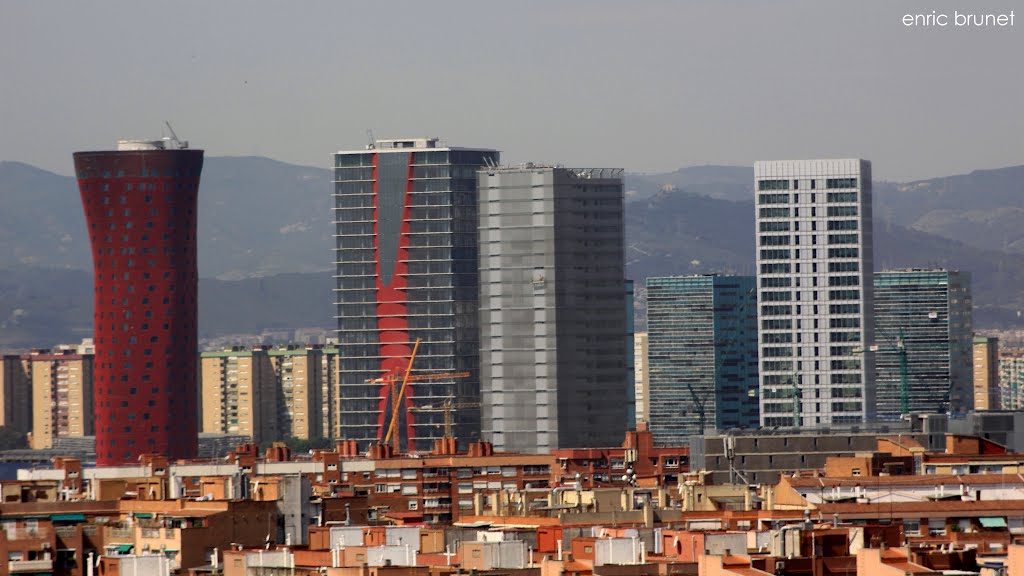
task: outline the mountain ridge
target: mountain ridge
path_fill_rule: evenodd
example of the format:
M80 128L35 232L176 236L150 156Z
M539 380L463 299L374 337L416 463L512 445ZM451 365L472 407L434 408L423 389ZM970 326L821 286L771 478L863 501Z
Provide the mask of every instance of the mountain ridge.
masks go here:
M207 157L200 192L200 333L206 338L265 330L313 327L330 329L333 324L331 170L300 166L258 156ZM983 230L992 211L1001 215L1000 224L1010 229L1024 211L1024 193L1017 195L1017 182L1024 182L1024 165L908 183L875 182L875 269L941 266L973 272L976 323L980 326L1024 326L1018 311L1024 309L1024 252L1013 249L1024 240L1008 236L1010 230ZM82 337L91 331L91 258L75 180L20 162L0 161L0 289L0 346L45 346ZM628 275L637 281L639 293L647 276L718 272L754 274L754 219L752 168L709 165L685 168L662 175L626 174L626 254ZM979 196L964 209L949 208L951 196ZM995 242L993 234L1004 234L1003 242ZM987 184L992 191L983 194L977 191ZM971 242L946 236L970 236Z

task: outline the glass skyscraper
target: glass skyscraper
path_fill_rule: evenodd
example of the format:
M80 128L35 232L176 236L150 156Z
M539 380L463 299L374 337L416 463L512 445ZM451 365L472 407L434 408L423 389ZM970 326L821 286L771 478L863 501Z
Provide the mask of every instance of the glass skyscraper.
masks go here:
M443 437L444 413L439 407L449 396L467 405L479 401L479 301L477 184L476 173L479 167L497 164L499 155L496 150L444 147L435 139L380 140L366 150L336 152L334 171L337 338L339 374L337 403L340 411L334 438L358 440L360 448L382 440L395 412L390 385L373 380L390 375L399 379L406 372L416 339L420 339L411 374L469 374L411 383L397 412L396 428L402 448L429 449L433 440ZM454 435L463 443L479 438L479 407L461 407L452 414ZM410 411L413 407L434 409Z
M688 437L709 431L758 426L758 359L756 286L754 277L739 276L696 275L698 276L648 278L646 283L648 330L647 352L649 425L656 442L665 445L677 445L686 441Z
M874 294L876 358L877 418L885 420L900 418L902 389L899 344L901 337L906 353L909 412L965 413L973 407L972 350L972 309L969 272L911 269L879 272L874 275Z

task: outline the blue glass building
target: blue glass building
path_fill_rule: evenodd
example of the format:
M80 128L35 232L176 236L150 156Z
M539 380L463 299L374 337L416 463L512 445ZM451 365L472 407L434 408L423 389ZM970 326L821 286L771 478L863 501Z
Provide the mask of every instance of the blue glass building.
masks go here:
M690 436L714 429L755 428L759 425L757 315L755 278L746 276L696 275L698 276L647 278L649 401L650 428L658 445L682 444Z

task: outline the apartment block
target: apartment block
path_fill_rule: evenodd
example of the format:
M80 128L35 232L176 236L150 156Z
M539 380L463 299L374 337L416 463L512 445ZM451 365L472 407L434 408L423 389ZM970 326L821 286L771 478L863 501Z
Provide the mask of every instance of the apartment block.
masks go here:
M200 358L201 388L201 431L208 433L239 434L249 436L255 444L278 439L274 369L266 350L234 347L223 351L202 353Z
M999 350L999 377L1000 399L1001 408L1005 410L1020 410L1024 405L1024 348Z
M972 303L969 273L960 271L908 269L879 272L874 275L874 295L877 390L877 415L879 419L891 420L912 412L965 413L974 407L972 379ZM905 353L907 390L902 390L901 355Z
M497 507L500 495L529 487L543 489L549 485L556 462L555 456L550 454L516 454L495 452L492 444L485 442L470 443L468 452L463 454L426 454L413 457L395 455L389 451L390 446L372 446L366 458L373 463L358 473L348 473L342 480L351 484L356 492L370 493L370 507L387 510L389 515L433 524L457 521L460 516L479 514L483 493L492 492L485 498Z
M998 409L1001 405L999 394L1000 389L999 382L999 349L998 338L993 337L975 336L973 340L973 379L974 409L980 411Z
M321 361L322 384L321 389L321 396L322 404L321 411L322 419L321 426L324 437L333 438L340 438L339 423L340 407L339 372L339 360L338 343L336 338L328 338L323 350Z
M292 437L303 439L319 438L323 436L322 427L323 350L319 347L289 345L278 347L234 348L217 352L205 352L201 354L202 431L212 433L249 435L257 444Z
M813 426L874 420L876 407L873 356L862 352L874 343L872 206L871 163L860 159L767 161L755 163L755 175L760 379L760 419L763 426Z
M302 439L323 438L322 418L323 352L322 347L288 345L267 350L274 372L277 395L277 423L280 438L292 437Z
M94 433L93 400L94 360L95 352L91 340L85 340L80 346L60 346L52 350L37 350L21 357L29 363L31 383L32 423L29 445L34 449L53 448L56 438L89 436Z
M554 448L608 446L622 439L631 407L626 374L627 314L624 263L622 170L618 169L575 169L527 164L520 167L494 167L479 171L480 311L480 345L482 396L482 433L500 451L546 452Z
M648 345L648 332L642 332L634 334L634 369L636 422L649 422L649 406L648 402L649 394Z
M756 283L753 277L737 276L698 275L682 277L647 278L649 395L648 404L650 428L657 444L667 446L685 444L688 437L716 429L751 428L758 426L758 367Z

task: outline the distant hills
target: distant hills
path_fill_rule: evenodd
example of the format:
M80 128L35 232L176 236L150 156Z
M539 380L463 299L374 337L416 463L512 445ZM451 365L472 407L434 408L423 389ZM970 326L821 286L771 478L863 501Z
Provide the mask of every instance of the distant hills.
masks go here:
M298 166L258 157L207 157L200 192L200 327L202 337L333 325L331 175L328 169ZM938 266L971 271L974 276L975 324L986 329L1024 326L1024 252L1024 165L907 183L875 182L875 269ZM91 263L80 201L74 180L18 162L0 162L0 348L22 348L75 340L91 332ZM696 166L664 174L629 174L626 178L627 271L639 284L648 276L716 272L752 274L754 253L752 171L750 167Z
M206 157L200 187L198 231L200 276L233 279L294 272L329 271L332 266L331 172L326 169L298 166L258 157ZM91 264L85 222L78 190L74 179L15 162L0 162L0 268L20 264L46 267L90 269Z
M300 328L330 328L333 323L333 275L327 272L286 274L235 280L201 279L199 290L199 336L203 340L230 334L256 335L268 331L290 331ZM4 269L0 275L0 350L12 350L74 342L92 335L92 277L90 272L79 270L59 270L27 266Z
M968 245L989 250L1024 255L1024 165L994 170L978 170L967 174L900 184L887 183L877 195L880 199L876 213L881 217L922 232L934 234L956 240Z
M980 249L1024 255L1024 165L998 169L978 170L966 174L902 183L880 181L874 183L874 215L877 220L889 222L914 230L948 238ZM753 169L749 167L697 166L657 175L627 175L626 181L629 199L645 199L667 190L676 190L723 200L748 201L752 198Z

